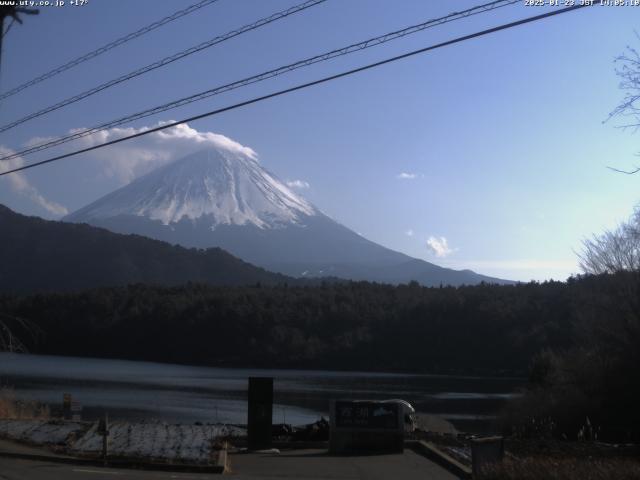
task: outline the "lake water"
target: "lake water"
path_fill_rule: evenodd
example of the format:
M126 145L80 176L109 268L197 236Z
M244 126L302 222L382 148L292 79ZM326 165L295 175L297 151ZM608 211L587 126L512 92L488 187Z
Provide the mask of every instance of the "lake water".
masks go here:
M57 409L61 405L63 393L70 393L83 407L83 419L95 419L107 410L111 418L157 420L180 423L205 422L246 423L246 405L248 376L274 376L274 423L304 424L315 421L321 416L327 417L330 399L366 399L402 398L412 403L419 412L439 415L450 421L460 430L474 432L492 431L493 418L502 406L525 382L521 379L350 372L218 368L117 360L0 353L0 385L13 387L18 397L43 402Z

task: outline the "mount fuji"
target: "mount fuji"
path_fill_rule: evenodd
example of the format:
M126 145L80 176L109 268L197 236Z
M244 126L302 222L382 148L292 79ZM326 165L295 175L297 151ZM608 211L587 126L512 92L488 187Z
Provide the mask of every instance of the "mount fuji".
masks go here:
M468 270L459 271L445 268L391 250L366 239L330 218L289 188L274 175L264 169L253 155L244 151L216 146L187 156L157 169L63 218L67 222L86 223L120 233L133 233L184 246L202 248L219 247L244 260L266 269L297 277L314 277L325 276L392 283L404 283L414 280L426 286L511 282L484 276Z

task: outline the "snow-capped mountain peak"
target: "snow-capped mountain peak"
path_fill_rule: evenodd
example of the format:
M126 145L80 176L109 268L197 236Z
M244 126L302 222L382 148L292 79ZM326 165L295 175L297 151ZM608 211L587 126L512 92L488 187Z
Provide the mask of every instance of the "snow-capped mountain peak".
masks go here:
M131 215L159 221L167 225L186 219L193 220L204 218L211 223L211 228L221 225L253 225L262 229L273 228L292 223L297 224L306 216L312 216L318 213L317 209L294 192L260 165L256 159L241 152L220 148L209 148L175 161L133 181L128 185L87 206L67 217L68 221L82 221L97 220L123 215Z
M235 142L229 146L223 144L192 154L161 167L64 218L65 221L86 223L119 233L136 234L191 248L221 248L246 261L267 269L299 277L327 276L350 279L401 283L416 280L425 285L454 285L501 281L470 272L460 272L440 267L378 245L328 217L263 168L250 149L237 148Z

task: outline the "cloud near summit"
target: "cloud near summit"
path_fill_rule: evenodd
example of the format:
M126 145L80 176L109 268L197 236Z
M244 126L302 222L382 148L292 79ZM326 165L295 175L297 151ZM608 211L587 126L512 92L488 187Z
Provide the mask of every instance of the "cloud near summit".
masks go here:
M95 163L99 175L115 179L120 185L124 185L158 167L208 147L226 150L234 154L246 156L258 162L258 155L254 150L220 134L208 131L200 131L186 124L181 124L176 126L134 139L82 154L86 161ZM54 149L45 152L64 153L83 148L94 146L148 130L174 122L170 120L159 122L150 126L118 128L113 128L92 134L65 145L64 150ZM46 199L29 180L28 171L15 173L4 177L14 192L26 197L52 215L61 216L69 213L65 207L53 201ZM24 165L25 161L22 156L0 164L0 171L4 171ZM20 149L40 144L55 139L55 137L34 137L27 141ZM3 156L15 153L12 149L0 145L0 155ZM85 130L85 128L75 128L66 133L73 134Z
M259 157L254 150L239 143L223 135L207 131L199 131L185 123L180 125L146 135L142 137L91 152L86 155L99 161L104 175L117 178L122 184L128 183L134 179L149 172L158 167L210 146L210 147L227 150L233 153L245 156L257 161ZM75 146L79 144L83 147L88 147L149 130L173 122L170 120L139 128L113 128L84 137ZM82 129L74 129L70 133L82 132Z

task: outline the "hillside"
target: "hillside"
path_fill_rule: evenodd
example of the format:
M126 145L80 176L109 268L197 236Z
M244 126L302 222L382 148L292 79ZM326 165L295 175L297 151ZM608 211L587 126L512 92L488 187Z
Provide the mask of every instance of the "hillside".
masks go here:
M116 234L103 229L83 224L75 224L50 221L18 214L0 204L0 292L66 291L104 286L114 286L141 283L170 286L190 282L200 282L217 285L277 284L293 280L283 275L272 273L247 263L218 248L200 249L189 249L135 235Z

